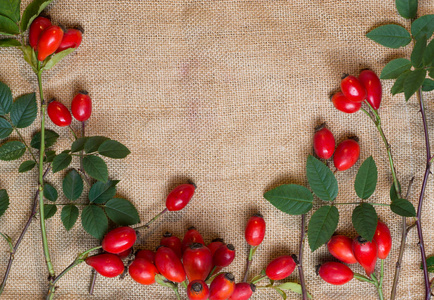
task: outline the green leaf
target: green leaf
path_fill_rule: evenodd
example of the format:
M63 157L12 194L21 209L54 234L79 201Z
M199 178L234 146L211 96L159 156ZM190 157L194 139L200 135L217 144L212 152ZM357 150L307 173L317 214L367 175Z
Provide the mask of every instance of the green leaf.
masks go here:
M21 44L17 39L11 38L7 38L3 39L0 39L0 47L16 47L21 46Z
M277 187L269 191L264 194L264 198L267 200L278 209L288 214L293 215L299 215L304 214L311 210L312 208L313 197L310 191L305 187L293 184L286 184Z
M54 157L52 164L52 169L53 173L55 173L64 169L67 167L68 167L72 160L72 156L70 154L66 153L60 153L60 154Z
M335 231L337 227L339 219L339 214L338 209L334 206L330 206L326 205L319 208L312 216L309 223L308 228L308 239L311 250L313 252L329 240Z
M434 90L434 80L426 78L423 83L422 86L422 91L428 92Z
M65 177L63 180L63 186L62 184L63 192L68 199L73 201L78 199L81 195L83 191L83 181L81 177L75 169L72 169Z
M116 159L120 159L125 158L128 154L129 156L130 152L128 148L119 142L118 142L114 140L107 140L100 145L98 149L98 153L104 156Z
M3 118L0 118L0 139L4 139L8 137L12 132L13 130L12 126L8 121Z
M71 147L71 151L72 153L82 151L84 149L84 145L88 138L86 137L81 137L74 141Z
M0 148L0 160L9 161L18 159L25 153L26 149L25 145L21 142L17 141L9 141L11 142L4 143Z
M2 15L0 15L0 34L9 35L15 35L19 34L19 28L17 24L12 20L9 18Z
M9 206L10 203L8 194L6 190L5 189L1 189L0 192L0 216L2 216L5 212Z
M396 0L396 6L398 11L401 16L407 19L412 19L416 17L418 5L418 0Z
M48 219L55 215L55 214L57 211L57 206L52 204L44 204L44 213L45 219Z
M21 1L19 0L0 0L0 14L9 18L16 23L18 23L20 19L20 7Z
M292 282L288 282L275 286L278 288L282 290L288 290L292 291L301 295L302 293L302 289L300 284ZM311 299L312 299L312 297L308 292L307 294L308 298Z
M376 230L378 218L375 209L371 204L367 203L362 203L356 207L353 211L352 218L352 222L355 229L358 234L368 241L372 241Z
M24 11L22 16L22 20L20 25L22 30L20 31L25 32L30 25L37 16L44 10L46 6L50 4L53 0L35 0L29 4Z
M281 296L283 300L286 300L287 298L287 296L285 292L277 287L273 286L272 288L277 291L280 296Z
M110 140L106 137L100 136L92 136L94 137L89 137L85 143L84 149L86 153L91 153L97 151L101 144L107 140Z
M16 99L12 105L10 116L13 124L18 128L24 128L29 126L33 123L36 118L37 114L37 108L35 92L30 94L26 94Z
M366 34L367 37L380 44L386 47L393 48L397 48L405 46L410 43L411 37L408 31L403 27L398 25L391 24L387 25L383 25L373 30Z
M426 258L427 266L427 271L430 273L434 273L434 256L430 256L432 257L428 257ZM423 269L423 265L421 262L420 269L424 270Z
M29 161L24 161L19 167L19 172L22 173L32 170L36 165L36 162L32 160L27 160Z
M413 36L416 40L420 40L424 37L428 40L432 35L434 31L434 14L429 14L431 15L425 15L417 19L412 23L411 28L411 32Z
M45 183L44 186L44 190L43 194L46 199L50 201L55 202L58 198L58 193L56 189L51 185L47 183Z
M108 225L108 220L102 208L95 205L89 205L83 209L81 217L82 225L86 232L98 239L102 239L107 231Z
M51 130L47 130L46 128L45 133L45 138L44 136L45 142L45 148L48 148L54 145L59 137L59 135L55 132ZM41 134L42 133L38 132L33 135L30 145L32 147L36 149L40 149Z
M395 95L399 93L403 93L404 91L404 83L410 71L406 71L400 75L396 80L394 84L391 89L392 96L393 95Z
M390 189L390 198L392 202L398 199L399 199L399 197L396 191L394 183L393 183ZM398 182L399 186L399 191L401 188L401 187L399 183Z
M92 185L88 195L90 203L102 204L106 202L114 197L116 193L116 184L120 181L115 181L109 180L105 183L99 181Z
M11 91L9 87L5 84L1 82L0 83L0 115L4 115L10 112L12 106L13 100Z
M404 82L404 93L406 100L407 102L415 92L420 88L424 81L426 74L426 70L422 69L416 69L418 70L410 71L407 77Z
M44 70L48 70L55 66L55 65L65 57L71 53L76 49L74 48L69 48L65 50L64 50L49 57L48 61L45 64L42 69Z
M410 61L407 59L402 58L398 58L391 61L384 67L381 73L380 78L383 79L395 79L397 78L406 71L410 70L412 65Z
M428 68L429 76L434 79L434 67L429 69Z
M77 207L75 205L71 204L63 207L61 214L61 219L64 226L67 231L68 231L73 227L77 220L79 215L79 211Z
M423 65L428 66L433 64L434 62L434 38L428 45L424 53L423 61Z
M306 168L307 172L307 176L309 184L314 193L321 199L325 201L333 201L337 197L338 191L338 184L336 179L331 170L323 163L311 155L309 155L307 161Z
M54 159L56 155L55 151L51 150L49 150L45 152L45 155L44 162L52 162Z
M427 44L426 46L427 41L425 36L419 40L415 42L415 45L411 54L411 61L413 65L415 68L419 68L422 67L423 63L423 59L425 51Z
M129 201L125 199L119 198L114 198L110 200L105 204L105 211L109 218L115 223L123 226L132 225L136 224L140 222L140 218L138 213L136 209L133 204Z
M103 159L99 157L92 155L88 155L90 156L85 156L83 159L83 166L86 173L90 176L95 179L103 182L107 182L108 178L108 173L107 166Z
M392 212L401 216L408 217L415 217L416 215L416 211L412 203L405 199L397 199L393 201L392 202L390 206Z
M364 161L360 167L356 176L354 187L357 194L359 198L364 199L368 199L374 192L376 187L378 174L376 165L374 160L372 156L370 156Z
M37 61L36 54L32 47L30 46L22 46L20 48L23 53L23 57L26 62L31 66L35 73L37 73L38 72L37 67Z

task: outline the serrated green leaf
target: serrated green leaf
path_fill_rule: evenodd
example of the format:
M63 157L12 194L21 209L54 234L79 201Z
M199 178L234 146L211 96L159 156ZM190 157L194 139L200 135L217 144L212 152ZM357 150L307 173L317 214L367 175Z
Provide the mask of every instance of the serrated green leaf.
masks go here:
M411 60L412 64L415 68L419 68L423 66L423 59L425 51L427 44L427 40L425 36L424 36L419 39L419 40L415 42L415 45L411 54Z
M313 191L321 200L328 201L333 201L337 197L338 191L338 184L336 179L331 170L323 163L311 155L309 155L307 161L306 168L308 181L310 186Z
M56 155L55 151L51 150L49 150L45 152L44 162L52 162L54 159Z
M11 38L7 38L3 39L0 39L0 47L16 47L21 46L21 44L17 39Z
M106 182L107 182L108 178L108 173L107 166L103 159L99 157L92 155L88 155L90 156L85 156L83 159L83 166L86 173L93 178L99 181Z
M0 216L2 216L5 212L9 206L10 203L8 194L6 190L5 189L1 189L0 192Z
M412 65L410 61L407 59L402 58L398 58L391 61L384 67L381 73L380 78L383 79L395 79L397 78L406 71L410 70Z
M32 160L27 160L29 161L24 161L19 167L19 172L22 173L32 170L36 165L36 162Z
M9 18L2 15L0 15L0 34L7 35L15 35L19 34L19 28L17 24L12 20Z
M24 128L29 126L33 123L36 118L37 114L37 110L36 97L35 93L30 93L32 94L27 94L17 98L13 103L11 108L10 117L13 124L18 128Z
M82 225L86 232L98 239L102 239L107 231L108 225L108 220L102 208L95 205L89 205L83 209L81 217Z
M119 198L114 198L110 200L105 204L105 211L108 217L115 223L122 226L132 225L136 224L140 222L140 218L138 212L134 206L131 202L125 199Z
M392 212L401 216L408 217L415 217L416 215L416 211L412 203L405 199L397 199L393 201L392 202L390 206Z
M416 17L418 5L418 0L396 0L396 7L398 11L401 16L407 19L412 19Z
M434 273L434 256L430 256L432 257L428 257L426 258L427 266L427 271L430 273ZM421 263L420 268L422 271L423 269L423 263Z
M339 219L339 214L338 209L334 206L330 206L326 205L319 208L312 216L309 223L308 228L308 239L311 250L313 252L328 241L331 237L335 231L337 227Z
M0 148L0 160L8 161L15 160L19 158L25 153L26 149L25 145L21 142L17 141L9 141L11 142L4 143Z
M411 71L406 71L400 75L396 80L394 84L391 89L392 96L393 95L395 95L399 93L403 93L404 91L404 84L405 80L410 72Z
M428 66L433 64L434 62L434 38L428 45L424 53L423 61L423 65Z
M422 91L428 92L434 90L434 80L426 78L423 83L422 86Z
M119 142L114 140L108 140L106 141L105 141L100 145L98 149L98 153L104 156L116 159L120 159L125 158L128 154L129 156L130 152L128 148Z
M0 0L0 14L4 16L9 18L16 23L18 23L20 19L20 7L21 1L19 0Z
M64 169L68 167L72 160L72 156L70 154L66 153L60 153L60 154L54 157L52 164L52 169L53 173L55 173Z
M63 186L62 184L63 192L68 199L72 201L77 200L81 195L83 191L83 181L81 177L75 169L70 170L63 180Z
M48 61L45 64L42 69L46 71L51 69L53 67L65 57L71 53L76 49L74 48L69 48L67 49L62 51L58 53L56 53L49 57Z
M372 241L374 236L377 225L378 218L375 209L371 204L367 203L362 203L356 207L353 211L352 218L352 222L355 229L358 234L368 241Z
M90 203L102 204L106 202L114 197L116 193L116 185L119 181L113 181L109 180L105 183L99 181L92 185L88 195Z
M304 214L311 210L312 208L313 197L311 192L305 187L293 184L286 184L277 187L269 191L264 194L264 198L267 200L278 209L288 214L293 215L297 215Z
M13 130L12 126L8 121L3 118L0 117L0 139L4 139L6 138L11 134Z
M4 115L10 112L12 106L13 100L11 91L9 87L5 84L1 82L0 83L0 115Z
M354 187L357 194L359 198L364 199L368 199L374 192L376 187L378 175L377 168L374 160L372 156L370 156L364 161L360 167L356 176Z
M424 81L426 74L426 70L422 69L416 69L418 70L410 71L404 82L404 93L406 101L408 101L415 92L420 88Z
M23 57L26 62L30 65L35 73L37 73L38 72L37 67L37 61L36 54L32 47L27 45L28 46L21 46L20 48L23 53Z
M21 30L24 33L33 21L53 0L35 0L29 4L24 11L22 16L22 20L20 24Z
M46 129L45 132L44 136L45 142L45 148L48 148L54 145L59 137L59 135L55 132L51 130ZM33 135L30 145L32 147L36 149L40 149L41 133L42 132L38 132Z
M57 206L52 204L44 204L44 213L45 219L48 219L54 216L57 211Z
M81 151L84 149L84 145L86 142L88 138L86 137L81 137L74 141L71 147L71 152L73 153Z
M101 144L107 140L110 140L106 137L100 136L92 136L94 137L89 137L85 143L84 149L86 153L91 153L97 151Z
M424 37L428 40L432 35L434 31L434 14L429 14L431 15L426 15L422 16L414 21L411 26L411 32L413 36L416 40L420 40Z
M403 27L398 25L392 24L384 25L377 28L373 30L366 34L367 37L380 44L386 47L393 48L397 48L405 46L410 43L411 39L410 33Z
M58 193L56 189L51 185L47 183L44 184L44 189L43 194L46 199L50 201L55 202L58 198Z
M61 214L61 219L64 226L67 231L68 231L73 227L77 220L79 215L79 211L77 207L75 205L71 204L63 207Z

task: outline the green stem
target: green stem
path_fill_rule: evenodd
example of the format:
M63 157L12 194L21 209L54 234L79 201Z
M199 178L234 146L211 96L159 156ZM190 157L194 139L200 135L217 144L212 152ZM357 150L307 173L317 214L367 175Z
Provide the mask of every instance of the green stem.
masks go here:
M210 272L205 280L206 281L212 276L217 267L218 266L214 266Z
M147 223L143 225L139 226L133 229L137 230L145 228L147 229L148 227L162 215L168 211L168 210L166 207L163 211L158 214Z
M349 202L345 203L332 203L335 205L358 205L364 203L362 202ZM366 202L372 205L383 206L390 206L390 204L376 203L372 203Z
M31 149L28 145L23 137L19 131L14 125L13 128L16 132L27 149L33 158L33 159L37 164L37 160L36 157Z
M384 299L382 288L382 281L381 277L382 275L380 273L380 280L379 282L375 275L376 274L371 274L371 278L373 279L373 283L375 286L377 290L379 299L381 300L385 300Z
M180 300L181 299L180 296L179 292L177 287L173 287L172 290L174 291L177 298L177 300Z
M354 278L358 279L357 280L366 282L370 283L374 283L374 281L373 280L366 277L360 274L356 273L354 273Z
M70 124L68 127L72 133L76 141L78 138L76 134L72 128Z
M253 257L255 253L258 246L250 246L249 254L247 260L245 274L243 280L243 282L247 282L248 274L250 267L252 263Z
M384 276L384 260L382 259L380 259L381 264L380 273L380 281L379 283L381 287L382 287Z
M257 283L263 280L268 278L269 277L265 275L261 277L260 277L257 279L251 282L251 283L256 285Z

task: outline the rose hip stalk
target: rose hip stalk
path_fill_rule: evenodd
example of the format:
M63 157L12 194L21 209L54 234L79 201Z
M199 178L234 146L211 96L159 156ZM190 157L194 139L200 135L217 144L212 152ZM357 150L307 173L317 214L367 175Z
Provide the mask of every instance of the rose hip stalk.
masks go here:
M245 238L250 247L249 255L247 259L247 262L245 274L243 281L246 282L247 280L249 268L252 263L253 257L258 247L262 242L264 238L266 229L266 225L262 215L260 214L254 214L249 220L246 227L245 232Z

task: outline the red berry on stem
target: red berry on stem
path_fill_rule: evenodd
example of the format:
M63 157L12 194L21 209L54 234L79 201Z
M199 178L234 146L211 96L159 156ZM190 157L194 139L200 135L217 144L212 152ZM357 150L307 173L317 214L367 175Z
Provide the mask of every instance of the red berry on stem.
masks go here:
M382 259L386 259L391 250L392 244L392 240L389 228L386 224L378 220L377 226L373 239L376 243L378 248L378 258Z
M315 134L314 133L313 144L314 150L317 156L321 159L327 159L331 158L334 152L336 144L335 143L335 139L331 131L326 127L324 123L317 128Z
M149 261L147 259L141 258L136 258L129 267L129 273L132 279L141 284L146 285L150 285L154 283L155 283L155 275L158 274L158 271L154 264L153 264Z
M205 280L210 272L212 268L213 257L209 249L202 244L194 243L183 253L183 263L186 274L189 281L198 280Z
M240 282L235 285L235 288L233 293L229 299L230 300L245 300L249 299L256 290L256 286L254 284L250 284L245 282Z
M343 262L348 264L352 264L357 263L357 261L354 255L352 248L352 240L351 238L344 235L335 235L334 234L327 244L328 251L336 258Z
M86 263L92 267L100 274L105 277L115 277L123 273L124 269L124 265L121 259L116 255L108 253L104 253L89 257L86 259Z
M363 102L366 98L366 92L365 88L361 82L354 76L350 75L347 75L342 79L341 84L341 88L342 92L348 100L352 101L353 102Z
M83 122L89 119L91 115L92 109L92 102L90 97L87 92L83 91L80 91L73 99L71 105L71 110L73 115L75 119L81 122Z
M183 184L178 186L173 190L171 191L167 197L166 202L166 206L169 211L178 211L183 209L189 202L194 194L195 190L195 185L191 184Z
M208 246L207 246L210 250L213 256L216 251L216 250L226 244L223 241L223 239L218 238L213 240L212 241Z
M47 108L47 112L49 117L54 124L61 127L69 126L71 123L72 119L71 114L64 104L54 100L50 101Z
M362 102L358 102L358 103L348 100L342 92L336 92L332 97L332 101L336 109L345 113L354 113L360 110L361 106L362 106Z
M209 295L209 290L208 286L204 281L200 280L195 280L190 282L187 288L187 295L189 300L204 300L208 299Z
M339 171L344 171L352 167L356 163L359 158L360 152L360 147L357 141L351 139L347 139L339 144L335 152L333 159L335 167Z
M317 273L322 279L328 283L335 285L342 285L348 282L353 279L354 275L353 271L347 266L341 263L337 262L328 262L324 264L317 267Z
M296 264L292 256L282 256L277 258L270 262L266 268L265 272L268 278L272 280L280 280L285 278L291 275L294 270L296 266Z
M382 97L382 88L380 80L377 75L373 71L369 70L364 70L360 73L359 78L359 80L365 88L367 93L366 101L376 110L379 109L381 103Z
M229 266L233 261L235 257L235 247L231 244L227 244L229 245L224 245L217 249L214 254L213 257L213 264L214 266L223 268Z
M51 21L47 18L43 17L37 17L32 23L29 29L29 43L31 47L35 50L36 50L38 40L41 34L44 30L52 25Z
M40 35L38 41L36 50L37 52L37 59L40 61L44 61L47 57L55 52L58 48L62 40L64 32L59 26L52 25L46 28Z
M203 239L200 233L199 233L195 227L190 227L184 236L182 243L182 252L183 252L191 245L195 243L205 244Z
M245 238L248 244L252 246L257 246L261 244L263 240L265 235L266 225L262 215L260 214L254 214L249 220L246 227L245 232Z
M210 293L209 300L225 300L229 298L233 293L235 289L235 283L234 281L235 279L232 273L221 273L215 277L210 286Z
M141 258L145 259L154 264L155 262L155 252L154 252L150 250L142 249L144 250L140 250L135 254L135 258Z
M133 228L129 227L120 227L110 231L106 234L102 241L102 249L107 252L111 253L116 254L120 253L132 247L137 239L136 232Z
M369 277L374 272L377 259L377 245L375 241L370 242L359 236L353 240L353 246L352 244L354 254L356 258L360 265L364 268L366 273Z
M162 246L165 246L172 249L175 253L181 260L182 256L182 244L181 240L177 237L168 232L166 232L160 242L161 247Z
M67 29L57 50L56 49L56 53L63 51L70 48L77 48L80 46L82 39L82 31L79 29Z
M182 263L180 259L176 255L172 249L162 246L160 246L157 250L155 257L155 264L159 272L168 280L179 283L183 282L186 278L186 274Z

